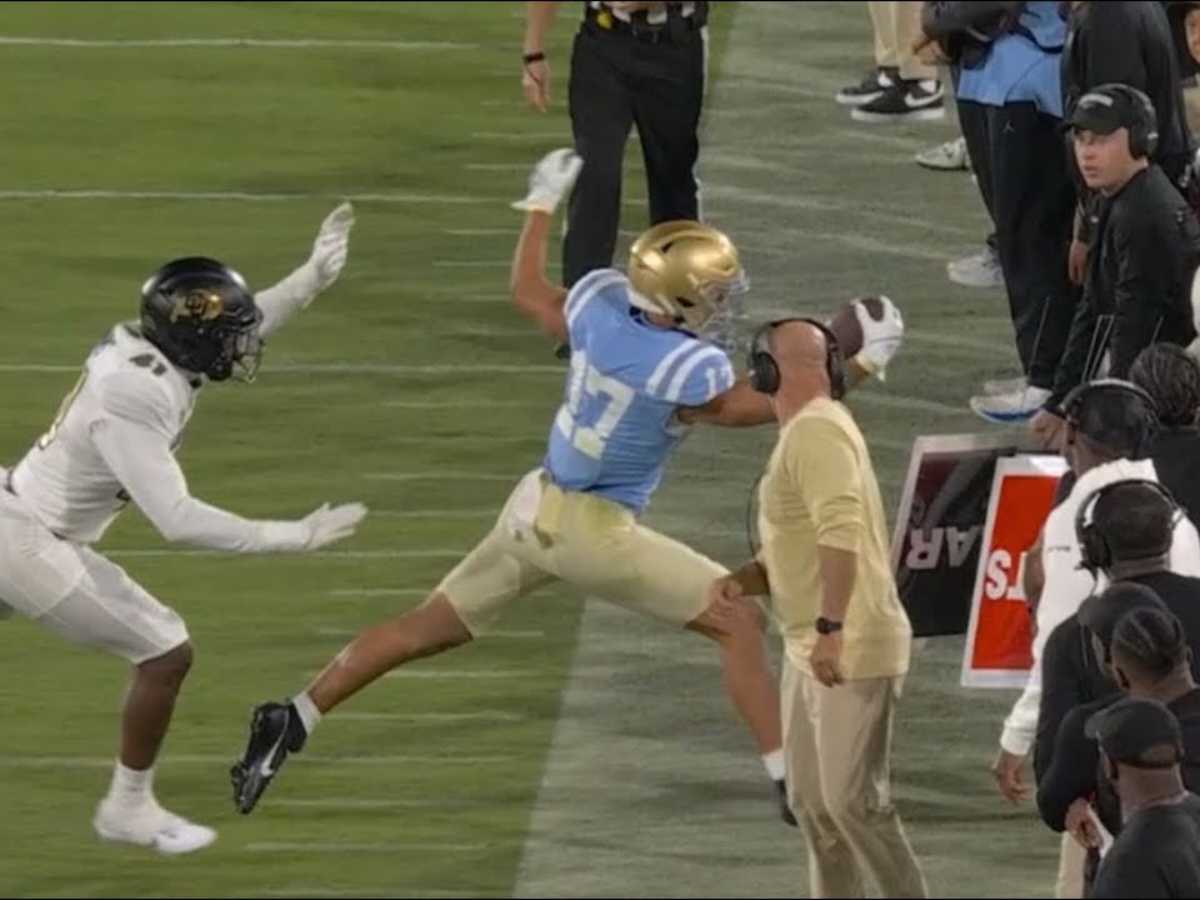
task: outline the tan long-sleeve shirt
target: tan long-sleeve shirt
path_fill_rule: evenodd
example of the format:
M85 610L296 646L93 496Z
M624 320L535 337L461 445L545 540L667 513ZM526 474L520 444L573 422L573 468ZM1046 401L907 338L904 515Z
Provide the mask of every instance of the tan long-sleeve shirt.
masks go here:
M780 622L790 662L802 672L810 672L809 657L816 639L815 620L820 615L822 591L818 546L854 552L857 557L855 582L844 624L842 670L846 678L890 677L908 671L912 628L901 604L891 570L885 515L880 492L863 436L844 406L827 398L817 398L783 426L761 484L759 498L759 530L763 543L759 558L768 573L774 611Z

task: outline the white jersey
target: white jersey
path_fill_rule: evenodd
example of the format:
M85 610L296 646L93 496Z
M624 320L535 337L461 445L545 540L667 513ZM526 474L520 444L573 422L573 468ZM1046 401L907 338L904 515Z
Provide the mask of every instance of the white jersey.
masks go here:
M190 378L166 360L162 353L131 325L119 325L93 350L74 389L65 398L54 422L12 472L12 489L47 529L64 538L85 543L97 542L132 497L100 453L93 437L112 420L134 423L160 435L172 452L179 446L203 378L195 375Z
M177 368L132 325L118 325L89 357L76 388L66 397L54 423L11 473L10 488L25 508L47 529L59 538L84 544L98 541L127 502L134 501L166 540L233 552L296 551L305 549L312 535L304 521L249 520L219 509L190 496L184 476L174 456L193 411L195 398L205 379Z

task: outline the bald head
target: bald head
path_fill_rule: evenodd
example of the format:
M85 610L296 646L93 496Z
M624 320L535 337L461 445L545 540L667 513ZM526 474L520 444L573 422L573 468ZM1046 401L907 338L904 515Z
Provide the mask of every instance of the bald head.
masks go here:
M827 337L816 325L802 321L789 321L778 326L770 333L770 345L772 353L780 365L781 373L786 377L789 370L812 367L816 367L824 370L828 352Z

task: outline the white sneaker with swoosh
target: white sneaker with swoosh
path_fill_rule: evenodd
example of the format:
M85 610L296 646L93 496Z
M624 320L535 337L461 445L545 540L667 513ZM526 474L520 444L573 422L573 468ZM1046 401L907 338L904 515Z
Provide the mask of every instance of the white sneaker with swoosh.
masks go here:
M100 803L93 821L94 829L103 840L126 843L152 848L164 855L181 855L205 848L216 840L217 832L210 828L197 824L164 809L152 798L133 807L109 797Z

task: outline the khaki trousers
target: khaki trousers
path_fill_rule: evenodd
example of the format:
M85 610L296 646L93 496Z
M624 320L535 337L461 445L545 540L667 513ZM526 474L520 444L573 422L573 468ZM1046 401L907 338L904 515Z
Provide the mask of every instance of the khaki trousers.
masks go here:
M1058 871L1056 880L1055 897L1059 900L1080 900L1084 895L1084 871L1088 852L1076 842L1069 832L1064 832L1062 838Z
M876 65L882 67L897 67L903 80L920 80L937 78L936 67L921 63L911 51L912 44L922 33L920 22L922 3L918 0L869 0L868 5L874 32Z
M900 677L851 680L829 689L785 660L782 681L782 723L790 807L802 824L808 849L811 897L867 897L867 878L875 881L882 897L927 897L927 887L890 796L890 748L895 707L904 678Z

